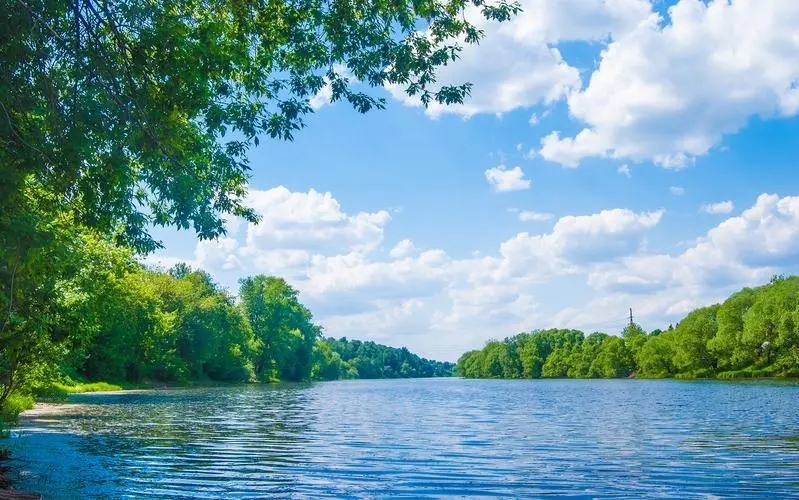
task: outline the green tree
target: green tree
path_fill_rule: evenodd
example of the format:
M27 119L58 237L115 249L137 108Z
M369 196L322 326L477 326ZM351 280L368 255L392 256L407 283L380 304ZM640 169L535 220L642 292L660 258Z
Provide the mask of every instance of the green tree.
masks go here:
M675 372L673 360L674 356L674 348L673 343L674 335L670 332L650 337L642 347L638 354L637 361L637 367L641 376L657 378L662 378L672 376Z
M423 102L458 103L469 93L469 83L436 84L436 71L456 58L464 44L478 43L483 32L465 19L464 10L476 8L484 18L504 22L518 11L517 5L460 0L433 2L382 1L363 3L334 0L292 0L131 2L7 0L0 10L0 97L0 176L3 180L0 211L9 214L29 177L53 195L53 212L71 207L79 222L146 250L157 245L148 233L148 224L193 227L202 239L222 234L226 213L254 220L257 216L243 203L248 175L247 150L263 136L290 140L312 110L308 101L327 84L333 101L345 100L362 113L385 104L363 89L396 84Z
M320 328L313 323L310 311L299 302L297 291L281 278L260 275L240 280L240 293L241 305L259 344L255 365L256 374L267 379L304 380L310 378L313 356L313 350L320 333Z
M578 378L587 378L591 376L591 365L601 349L602 345L609 336L607 333L595 332L585 338L579 349L575 351L570 361L570 365L567 374L569 377Z
M642 348L647 341L647 335L645 330L637 323L631 323L622 330L622 337L633 358L637 367L639 364L639 355Z
M675 352L674 359L675 370L679 373L684 373L693 376L705 376L715 373L718 359L708 347L711 340L715 337L718 327L716 321L716 316L719 309L719 304L695 310L688 314L677 326L671 334L673 335Z
M634 368L634 362L630 351L621 337L612 336L608 336L603 342L600 349L589 370L590 377L614 378L626 377L632 373Z
M345 370L344 363L340 355L332 349L329 343L321 339L316 342L314 349L314 361L311 374L311 378L315 380L337 380L343 377Z
M719 361L719 368L723 370L739 370L752 364L755 359L755 345L747 346L743 341L744 319L745 315L756 299L756 291L750 288L746 288L731 296L721 304L716 316L717 330L716 335L708 341L708 348Z
M455 59L464 44L478 43L483 33L464 19L465 9L477 8L485 18L502 22L519 11L516 5L475 1L357 3L335 0L301 0L130 2L8 0L0 6L0 209L0 400L4 399L38 360L51 359L73 327L64 327L68 313L60 304L81 295L63 296L63 285L76 277L81 267L73 265L79 233L89 231L146 252L160 245L149 233L151 226L192 227L202 240L224 234L226 217L232 215L256 222L256 214L244 203L250 171L246 153L264 136L290 140L312 110L308 101L327 84L333 101L345 100L361 113L385 104L365 90L396 84L423 102L460 103L471 89L469 83L437 84L437 69ZM161 338L167 338L175 320L156 307Z
M465 353L459 358L456 364L456 373L460 376L467 378L479 378L483 377L482 371L483 361L483 350L473 350Z

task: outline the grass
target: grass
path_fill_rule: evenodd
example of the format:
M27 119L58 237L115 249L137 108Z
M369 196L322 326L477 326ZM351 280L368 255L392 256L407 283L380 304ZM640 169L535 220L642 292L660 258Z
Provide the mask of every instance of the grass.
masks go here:
M57 384L65 391L69 394L80 393L100 392L117 391L125 389L121 386L104 382L95 382L93 383L78 383L72 386Z
M34 394L37 400L44 401L63 401L71 394L97 392L117 391L126 389L119 385L102 382L84 383L80 382L70 383L64 383L54 382L45 386L35 387Z

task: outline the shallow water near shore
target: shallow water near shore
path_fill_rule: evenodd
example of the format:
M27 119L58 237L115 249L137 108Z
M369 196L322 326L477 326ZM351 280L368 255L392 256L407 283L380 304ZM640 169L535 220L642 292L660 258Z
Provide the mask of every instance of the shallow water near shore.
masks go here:
M799 498L799 384L770 382L695 382L628 380L553 380L515 381L444 379L341 382L73 395L68 406L41 409L25 418L9 439L19 476L17 488L43 493L45 498L202 498L325 497L348 498L500 497L619 498Z

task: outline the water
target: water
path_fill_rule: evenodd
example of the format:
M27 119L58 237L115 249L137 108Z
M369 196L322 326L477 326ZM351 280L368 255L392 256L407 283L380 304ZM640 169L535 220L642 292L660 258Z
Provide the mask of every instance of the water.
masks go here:
M243 498L286 497L313 498L539 497L584 498L799 498L799 384L759 382L739 383L619 380L494 381L484 380L437 379L390 381L352 381L314 384L181 390L115 395L76 395L71 400L82 405L69 414L27 420L10 440L21 472L19 488L44 493L45 498Z

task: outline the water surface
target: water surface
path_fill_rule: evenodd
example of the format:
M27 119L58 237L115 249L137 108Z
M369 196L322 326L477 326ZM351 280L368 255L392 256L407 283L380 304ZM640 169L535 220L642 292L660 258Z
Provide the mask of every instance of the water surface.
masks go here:
M258 386L160 391L130 394L72 396L71 401L81 404L74 412L28 420L14 433L11 442L21 474L19 488L43 493L46 498L245 498L284 497L317 498L537 497L585 498L799 498L799 384L753 382L741 383L616 380L558 380L512 381L444 379L411 380L351 381L298 385Z

